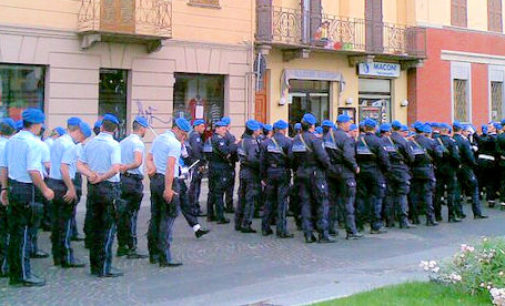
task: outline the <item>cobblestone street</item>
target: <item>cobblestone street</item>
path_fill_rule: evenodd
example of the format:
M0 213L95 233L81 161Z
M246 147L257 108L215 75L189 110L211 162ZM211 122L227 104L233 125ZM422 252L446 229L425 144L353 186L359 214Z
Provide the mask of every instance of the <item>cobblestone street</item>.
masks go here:
M425 279L425 275L418 267L419 260L440 259L453 253L461 243L471 242L483 235L502 235L505 213L497 209L488 210L491 219L474 221L470 215L463 223L453 224L443 223L436 228L422 226L409 230L392 229L387 234L375 236L369 235L358 241L347 241L342 238L342 229L337 243L332 245L304 244L302 233L295 230L292 218L289 223L291 232L295 233L295 239L278 239L274 236L263 237L259 234L243 234L235 232L232 224L225 225L207 224L202 217L202 223L213 231L198 241L182 216L177 219L172 249L175 258L185 263L182 267L161 269L156 265L150 265L147 259L136 260L114 258L114 265L125 272L125 276L113 279L99 279L89 274L89 269L64 269L53 267L51 259L32 259L33 272L47 279L47 286L40 288L10 288L7 279L0 279L0 303L10 305L127 305L150 304L191 305L239 305L261 303L280 305L302 304L349 294L379 286L415 279ZM139 218L140 249L147 253L145 234L149 218L149 203L146 195ZM77 257L89 263L89 255L82 242L73 242ZM46 251L50 251L49 233L42 232L39 244ZM82 226L84 211L79 207L78 222ZM259 220L254 220L253 228L260 229ZM465 210L470 213L470 206Z

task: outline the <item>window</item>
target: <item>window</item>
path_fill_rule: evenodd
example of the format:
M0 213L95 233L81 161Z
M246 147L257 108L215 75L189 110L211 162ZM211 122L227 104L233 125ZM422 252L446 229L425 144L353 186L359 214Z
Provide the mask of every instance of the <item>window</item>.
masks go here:
M191 120L200 119L204 119L208 123L216 122L220 120L224 114L224 88L225 78L221 75L209 75L197 74L175 73L176 81L174 85L173 107L174 113L174 117L185 117Z
M99 115L102 116L107 113L111 113L117 116L120 121L120 127L117 135L115 135L116 139L119 140L123 139L126 135L127 129L127 94L128 72L129 71L116 69L100 69L99 98Z
M468 81L466 80L454 79L453 82L454 107L453 112L455 121L466 122L470 122L469 108L468 93Z
M496 121L500 121L503 119L504 115L503 108L504 110L503 91L504 87L503 86L503 82L501 82L491 81L491 120Z
M0 64L0 117L10 117L15 120L20 120L22 111L27 108L31 107L35 108L44 109L44 95L45 67L39 66Z
M488 0L488 30L490 31L501 32L503 31L502 10L502 0Z
M451 24L454 26L463 27L467 27L467 0L451 0Z
M330 90L330 82L324 81L298 80L290 80L289 98L290 102L289 107L289 122L292 127L296 122L300 122L304 114L308 112L312 113L317 119L319 123L323 120L330 119L329 109L330 110L329 94Z
M191 5L198 6L209 7L220 8L220 5L219 0L189 0L188 4Z
M378 121L379 123L390 122L392 117L392 109L391 105L392 97L391 93L392 81L384 79L373 79L359 78L359 119L361 123L366 118L371 118Z

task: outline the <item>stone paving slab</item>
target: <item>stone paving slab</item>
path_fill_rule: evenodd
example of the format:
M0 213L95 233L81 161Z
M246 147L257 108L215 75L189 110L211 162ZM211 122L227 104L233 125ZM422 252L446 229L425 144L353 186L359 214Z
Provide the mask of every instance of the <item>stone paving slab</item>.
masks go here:
M492 217L487 220L474 220L469 216L464 222L457 224L443 223L436 228L422 226L408 230L393 229L383 235L367 235L363 240L347 241L340 236L337 243L332 245L304 244L302 233L295 230L293 219L289 220L290 231L296 234L294 239L279 239L274 236L263 237L259 234L243 234L235 232L232 224L224 225L208 224L202 219L202 224L213 231L198 241L181 215L176 221L173 245L174 258L182 260L183 267L161 269L155 265L150 265L147 259L133 260L114 258L114 265L125 272L125 277L111 279L99 279L90 275L88 269L65 269L53 267L51 259L32 259L33 271L47 280L47 286L40 288L12 288L7 285L7 279L0 279L0 304L13 305L233 305L258 304L294 305L343 296L385 285L411 280L427 278L417 266L420 260L445 258L455 252L460 244L475 240L484 235L504 235L505 212L495 209L485 211ZM147 253L145 234L149 217L148 199L145 198L139 217L140 249ZM77 257L89 263L89 255L82 242L74 243L74 248ZM43 232L39 240L41 248L50 251L49 233ZM81 208L78 214L78 221L81 226L84 215ZM260 229L259 220L254 220L253 228Z

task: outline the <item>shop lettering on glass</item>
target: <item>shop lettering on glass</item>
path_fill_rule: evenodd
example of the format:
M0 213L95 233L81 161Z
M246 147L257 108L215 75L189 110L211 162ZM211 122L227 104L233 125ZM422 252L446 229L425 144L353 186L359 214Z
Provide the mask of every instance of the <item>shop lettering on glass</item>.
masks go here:
M168 124L171 123L170 117L167 121L155 115L155 113L157 110L155 107L151 106L145 107L141 101L136 101L137 107L137 115L145 117L148 121L151 126L155 120L156 121L157 121L164 124Z

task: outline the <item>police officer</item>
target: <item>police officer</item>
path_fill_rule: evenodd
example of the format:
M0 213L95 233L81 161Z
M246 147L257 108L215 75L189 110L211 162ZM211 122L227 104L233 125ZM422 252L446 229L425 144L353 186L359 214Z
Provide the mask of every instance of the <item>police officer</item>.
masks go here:
M355 175L359 174L360 170L355 157L355 149L354 142L348 134L351 124L351 119L348 115L344 114L337 117L337 129L330 128L324 138L324 142L325 148L330 158L331 163L339 170L336 173L328 172L327 179L329 188L330 210L330 233L335 230L335 213L337 209L340 213L345 221L346 235L346 239L356 239L363 236L357 232L355 221L355 216L354 205L356 193L356 184Z
M500 133L498 134L496 142L496 147L498 162L499 178L500 186L499 190L500 196L500 206L505 209L505 131L504 133L505 127L505 119L502 120L498 129Z
M83 241L84 237L80 235L77 227L76 214L77 205L75 205L71 221L71 241ZM76 192L77 198L75 203L80 203L81 198L82 194L82 177L80 173L76 168L75 177L73 182ZM78 117L72 117L67 120L67 130L71 127L79 127L79 125L82 120ZM77 161L82 153L83 144L84 143L80 142L76 144Z
M455 198L456 206L460 217L464 218L465 216L461 202L461 193L463 188L465 188L472 199L472 210L474 215L474 219L484 219L488 217L482 214L479 192L478 182L473 169L478 166L471 144L467 136L470 132L470 128L465 128L460 122L454 122L453 127L454 131L454 135L453 137L459 150L461 158L461 166L459 169L458 177L459 181Z
M205 121L200 119L193 122L193 131L190 133L188 143L189 141L191 164L198 162L191 170L191 181L188 193L188 198L189 204L193 207L197 207L197 215L203 215L201 209L199 201L201 189L201 184L204 173L206 163L204 155L204 144L202 139L202 135L205 129Z
M414 162L414 156L410 146L404 136L400 134L403 126L399 121L393 121L390 126L386 125L381 128L384 132L383 136L384 146L390 159L391 165L391 171L386 174L387 182L385 205L386 207L386 221L390 226L394 226L394 217L396 211L400 220L400 228L409 228L413 227L408 220L408 201L407 196L410 191L410 182L411 178L409 166ZM392 134L388 133L391 125Z
M120 169L121 189L121 205L119 205L118 230L117 229L118 243L117 256L126 256L130 259L145 258L148 256L137 252L137 221L138 213L143 197L143 168L144 152L145 146L142 140L145 136L149 124L146 118L138 115L134 120L132 126L132 134L127 137L120 142L121 152L121 165Z
M227 170L219 175L227 175L227 184L225 194L224 193L225 199L225 209L226 213L234 213L234 207L233 198L235 186L236 171L235 167L237 160L236 152L230 152L229 162L231 163L231 170ZM225 123L226 132L225 137L227 146L231 146L237 142L236 137L230 132L231 121L230 117L222 117L221 122Z
M290 166L291 164L289 154L292 142L286 135L289 124L281 119L273 124L274 133L272 137L264 141L261 145L261 159L260 157L261 176L265 190L265 207L262 219L262 233L264 237L273 234L271 227L272 220L275 215L276 223L277 228L276 233L278 238L291 238L294 236L288 232L286 215L287 213L287 206L291 176Z
M435 139L438 143L442 151L442 157L438 159L436 175L437 182L437 186L434 207L435 211L435 215L441 216L442 200L445 192L446 196L446 201L448 209L448 222L453 223L460 222L456 215L456 211L454 206L457 183L457 170L459 167L461 162L460 158L459 149L454 140L450 137L451 129L450 124L442 123L440 127L440 136Z
M315 136L315 125L317 121L314 115L308 113L303 116L302 121L302 133L293 139L292 152L297 169L296 175L299 180L299 194L301 206L302 224L306 243L314 243L317 239L313 233L314 228L313 224L315 221L319 237L318 241L321 243L329 243L336 242L329 237L329 227L328 223L329 209L328 187L326 182L325 171L335 171L325 150L322 139Z
M0 277L8 277L8 262L7 258L9 237L8 220L7 216L8 214L8 210L6 206L0 204ZM9 138L16 132L16 126L14 121L10 118L4 118L0 123L0 159L5 153L5 147Z
M199 207L195 204L191 204L189 199L188 188L186 182L189 178L192 169L188 168L192 165L191 149L189 141L185 141L181 151L181 157L178 164L180 174L178 178L175 178L178 180L180 187L180 191L179 195L181 211L188 224L192 229L196 237L196 238L200 238L204 235L208 234L210 231L202 228L198 220L199 211Z
M23 130L9 140L5 147L5 154L0 157L0 165L2 169L1 182L2 186L1 199L3 205L8 205L9 241L8 261L9 267L10 285L33 286L45 286L45 281L31 273L29 250L29 230L32 220L32 209L31 205L35 196L35 187L40 190L43 196L49 201L54 198L54 193L45 183L41 174L40 169L42 162L42 157L39 135L45 118L44 114L38 109L29 108L22 112L23 124Z
M497 196L497 185L496 183L499 179L499 174L496 170L497 164L497 154L496 149L497 137L496 130L493 124L491 123L483 126L483 134L477 138L477 144L479 149L478 154L478 167L479 179L478 181L481 188L485 188L486 192L486 197L489 207L494 207Z
M301 209L300 200L299 196L299 192L300 178L299 180L296 174L297 172L297 165L294 163L292 163L293 177L293 183L290 188L289 195L289 209L294 217L297 230L302 230ZM302 128L301 123L294 123L293 129L294 137L302 133Z
M240 163L240 171L239 175L240 179L240 197L237 208L235 212L235 230L245 233L254 233L257 231L251 228L252 220L254 215L255 205L259 199L261 191L260 166L260 151L259 144L257 139L261 132L260 124L254 120L248 120L246 123L246 129L241 141L239 143L237 149L237 153Z
M212 149L211 157L209 162L210 178L213 192L209 193L210 201L216 208L216 219L218 224L226 224L230 222L227 218L224 217L224 195L229 189L231 184L230 180L234 179L233 172L234 174L235 156L238 141L232 142L231 134L227 134L227 123L220 121L215 124L215 132L211 139ZM212 217L211 216L208 211L208 217Z
M90 244L90 266L91 274L100 277L112 277L123 276L122 272L112 266L112 247L115 234L117 213L118 209L117 205L121 195L120 183L121 149L119 143L113 139L113 135L117 131L119 124L117 117L111 114L106 114L103 118L100 130L101 132L84 146L82 154L79 160L78 165L80 172L88 178L88 189L89 207L91 211L91 216L90 225L91 231Z
M71 246L72 224L72 220L78 197L73 180L75 177L77 161L78 161L77 143L81 143L87 138L91 136L91 127L86 123L81 121L77 124L71 121L68 125L68 132L54 141L51 152L51 169L49 175L48 186L55 192L55 197L52 203L52 231L51 235L52 251L54 265L66 268L80 268L86 266L74 257L74 253Z
M359 203L370 210L371 214L371 234L381 234L387 232L383 229L382 216L382 209L386 188L386 183L384 173L389 172L391 167L387 154L383 146L382 140L374 133L376 126L375 120L368 118L363 121L363 127L365 134L359 138L356 144L357 159L360 170L358 177L359 195ZM359 211L363 214L364 208L360 206Z
M414 224L419 224L418 214L421 207L426 207L426 226L436 226L438 224L435 218L433 202L436 180L434 170L434 163L435 159L442 157L442 151L435 141L427 137L432 132L431 125L419 123L414 125L417 133L413 138L411 143L413 152L415 159L412 168L413 179L412 180L412 206L413 210L412 215Z
M172 239L172 229L180 208L180 189L178 177L180 176L180 170L178 166L178 162L181 156L182 145L184 141L191 129L190 123L185 118L178 118L174 121L172 129L156 137L152 145L151 152L148 154L147 163L148 172L151 178L151 217L149 225L148 238L148 246L150 263L154 264L159 263L160 267L174 267L182 265L182 263L173 261L171 256L170 247Z

